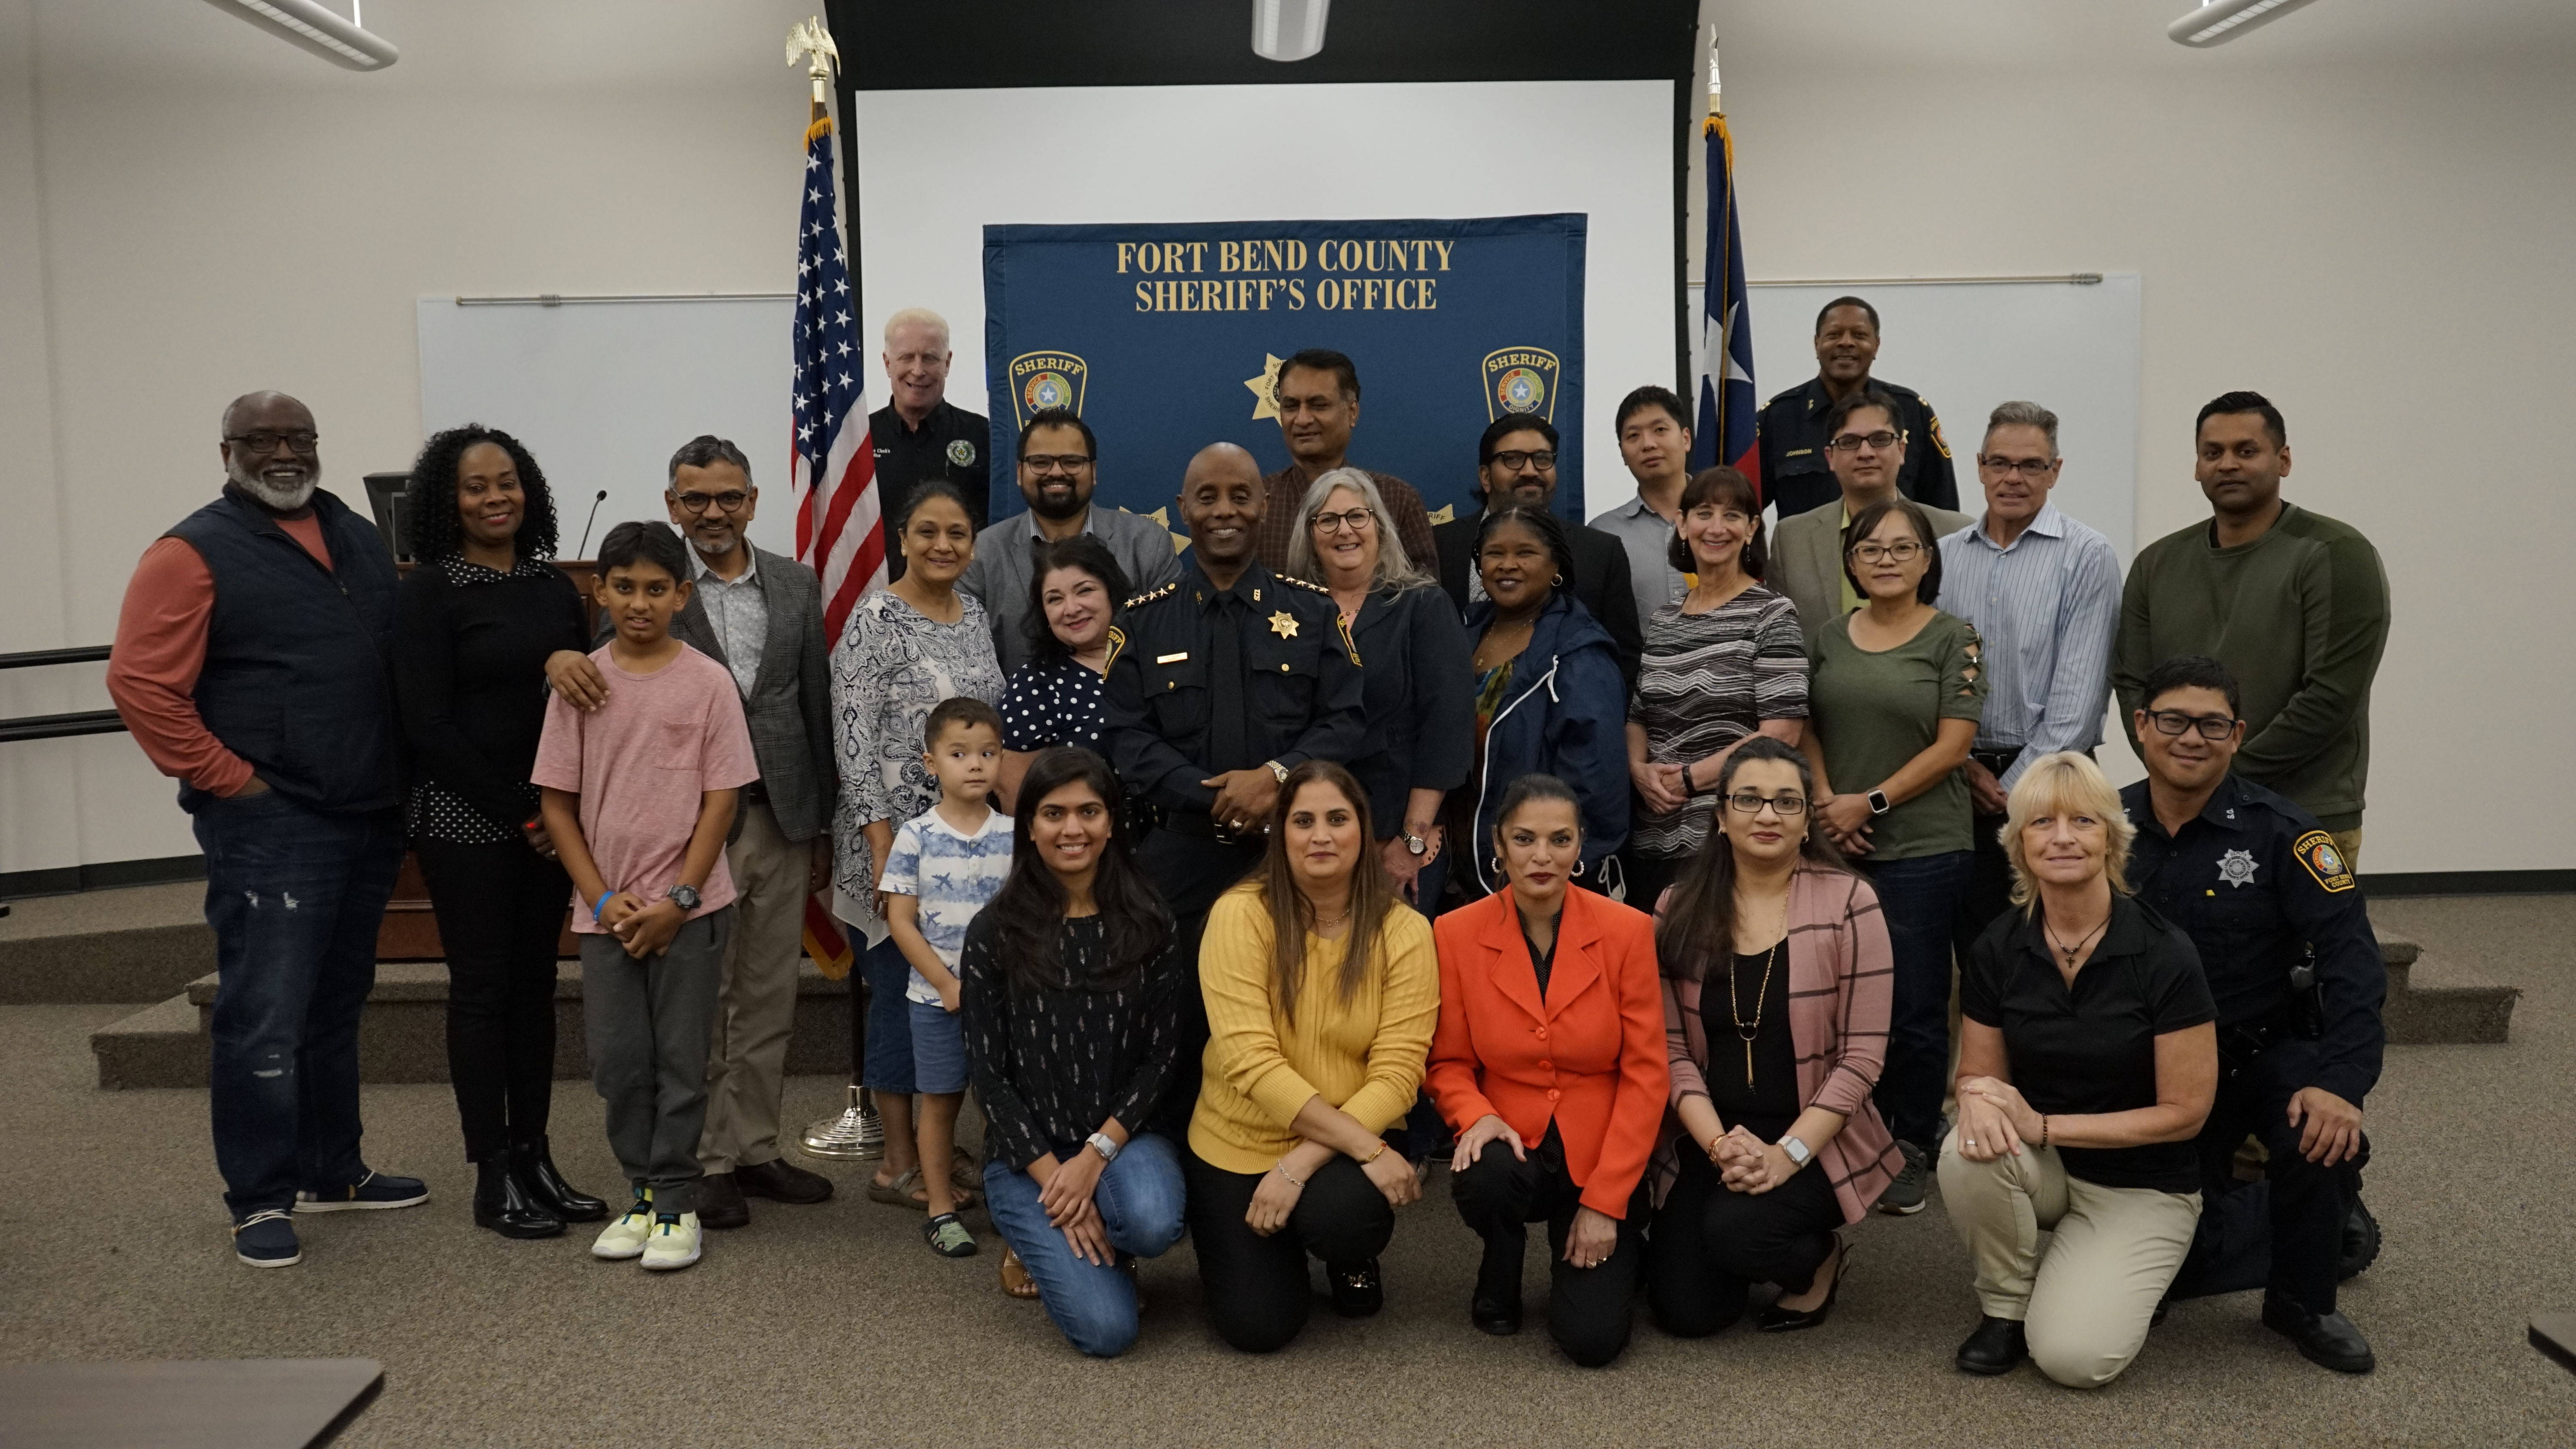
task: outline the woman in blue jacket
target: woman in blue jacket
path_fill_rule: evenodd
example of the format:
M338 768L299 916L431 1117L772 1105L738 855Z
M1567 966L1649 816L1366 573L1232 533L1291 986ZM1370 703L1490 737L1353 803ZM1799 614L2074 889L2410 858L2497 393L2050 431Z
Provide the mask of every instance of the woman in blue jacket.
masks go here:
M1626 694L1612 637L1574 597L1573 553L1564 524L1543 508L1516 503L1485 511L1473 553L1485 597L1470 607L1465 623L1474 644L1477 762L1466 787L1450 793L1451 831L1462 865L1450 877L1466 900L1478 899L1499 887L1492 847L1499 803L1512 780L1533 772L1554 775L1571 785L1579 798L1582 834L1578 884L1606 893L1617 883L1610 860L1627 838L1630 805L1624 741Z

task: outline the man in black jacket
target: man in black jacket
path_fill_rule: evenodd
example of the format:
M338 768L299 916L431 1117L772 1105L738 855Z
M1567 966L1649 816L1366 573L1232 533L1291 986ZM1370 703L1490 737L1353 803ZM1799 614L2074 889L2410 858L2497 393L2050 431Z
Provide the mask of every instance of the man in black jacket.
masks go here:
M1575 565L1574 596L1611 635L1624 682L1633 687L1643 642L1627 552L1616 536L1568 521ZM1537 416L1506 415L1488 426L1479 441L1477 498L1549 507L1557 486L1557 429ZM1461 611L1484 596L1472 556L1482 517L1481 511L1433 527L1437 558L1434 562L1437 580Z

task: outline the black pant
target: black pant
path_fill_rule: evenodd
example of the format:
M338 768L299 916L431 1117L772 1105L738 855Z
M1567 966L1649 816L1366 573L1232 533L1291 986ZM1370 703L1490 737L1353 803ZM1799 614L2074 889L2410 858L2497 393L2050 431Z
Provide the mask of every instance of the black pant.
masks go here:
M1186 1214L1201 1276L1207 1317L1219 1336L1237 1350L1268 1353L1292 1341L1305 1324L1311 1305L1309 1253L1331 1267L1373 1260L1391 1240L1395 1214L1384 1196L1350 1157L1335 1155L1309 1179L1285 1225L1267 1239L1254 1233L1244 1218L1264 1174L1239 1174L1216 1167L1190 1153L1183 1162L1189 1200Z
M1704 1154L1685 1145L1680 1154L1680 1177L1657 1214L1649 1270L1649 1301L1663 1330L1679 1337L1702 1337L1731 1325L1744 1314L1750 1284L1771 1281L1788 1293L1806 1292L1833 1249L1832 1232L1844 1222L1841 1206L1820 1163L1813 1163L1765 1195L1729 1191Z
M1505 1141L1491 1141L1467 1170L1451 1177L1452 1197L1464 1222L1484 1239L1488 1253L1508 1252L1516 1270L1525 1246L1527 1222L1546 1221L1552 1260L1548 1320L1551 1337L1578 1366L1600 1367L1614 1360L1627 1346L1637 1277L1643 1263L1642 1201L1632 1203L1618 1227L1614 1252L1594 1268L1577 1268L1564 1260L1565 1245L1582 1196L1566 1167L1553 1126L1546 1141L1519 1160Z
M1655 856L1642 854L1633 850L1621 852L1622 876L1626 890L1625 903L1638 910L1652 914L1664 890L1672 886L1690 862L1691 855Z
M1970 948L1994 920L2012 908L2010 898L2012 880L2009 859L1998 837L2007 820L2007 816L1972 813L1973 856L1961 895L1954 930L1954 945L1958 961L1965 963Z
M449 1064L469 1161L496 1159L511 1145L546 1135L556 1048L555 990L559 939L572 890L565 870L519 841L465 846L423 837L414 846L429 888L450 976L446 1023Z
M2239 1065L2223 1058L2215 1101L2195 1144L2202 1167L2204 1210L2171 1296L2182 1299L2263 1286L2285 1293L2317 1315L2334 1311L2350 1185L2367 1156L2329 1168L2307 1161L2299 1152L2300 1127L2287 1122L2287 1104L2296 1091L2314 1082L2320 1049L2316 1041L2284 1040ZM2270 1154L2262 1184L2239 1184L2232 1173L2235 1151L2251 1133Z

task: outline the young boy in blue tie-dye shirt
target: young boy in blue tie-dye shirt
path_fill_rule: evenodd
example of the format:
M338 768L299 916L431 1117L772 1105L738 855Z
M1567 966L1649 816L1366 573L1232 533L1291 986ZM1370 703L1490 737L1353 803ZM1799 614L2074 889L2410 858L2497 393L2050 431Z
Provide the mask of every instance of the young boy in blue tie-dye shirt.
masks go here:
M922 1231L936 1252L955 1259L976 1253L975 1240L957 1216L959 1192L946 1168L953 1155L955 1125L967 1084L968 1067L957 1015L961 990L957 971L967 929L977 912L998 893L1011 867L1014 822L989 804L1002 759L1001 722L990 704L960 696L935 706L925 721L925 764L941 785L937 805L899 827L879 881L893 938L911 967L907 996L919 1097L918 1140L928 1215Z

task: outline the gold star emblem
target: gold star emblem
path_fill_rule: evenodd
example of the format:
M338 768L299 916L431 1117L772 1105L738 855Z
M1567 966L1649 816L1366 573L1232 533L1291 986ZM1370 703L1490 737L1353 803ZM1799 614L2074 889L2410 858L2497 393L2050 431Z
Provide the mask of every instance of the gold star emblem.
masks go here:
M1270 627L1277 636L1284 638L1294 638L1298 631L1297 621L1285 610L1273 613L1268 620Z
M1243 381L1243 385L1254 392L1258 401L1252 419L1257 420L1278 418L1275 392L1277 377L1284 360L1265 352L1265 365L1260 375Z

